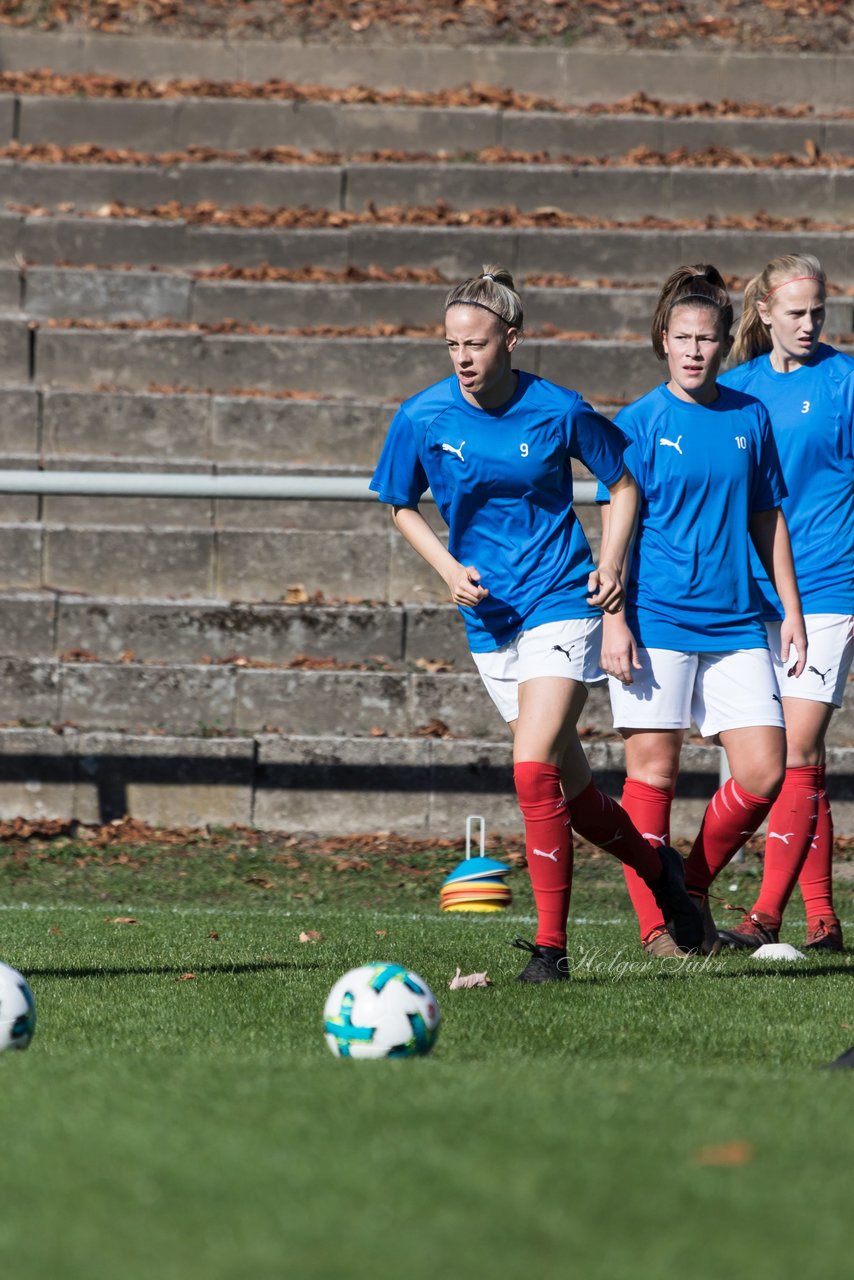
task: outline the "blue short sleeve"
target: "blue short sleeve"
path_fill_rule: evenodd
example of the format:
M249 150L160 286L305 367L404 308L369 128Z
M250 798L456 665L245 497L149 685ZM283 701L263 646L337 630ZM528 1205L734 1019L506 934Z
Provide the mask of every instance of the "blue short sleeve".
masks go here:
M383 449L369 487L378 493L380 501L397 506L412 508L417 506L419 501L430 485L419 455L416 434L413 424L403 409L399 409L392 420Z
M640 450L624 418L621 414L613 424L609 424L617 431L622 442L622 469L627 470L635 480L642 492L643 488L644 469ZM600 479L597 488L595 501L600 504L606 504L610 502L609 486ZM609 483L619 478L620 471Z
M842 403L843 425L847 447L847 459L854 461L854 371L848 375L843 384L841 399Z
M781 506L788 492L786 487L776 444L767 412L762 407L759 411L760 419L760 431L758 437L758 451L751 489L750 507L751 513L766 511Z
M571 426L570 453L585 465L607 491L607 486L616 482L624 470L624 454L626 442L622 433L611 420L598 413L585 400L580 400L572 415Z

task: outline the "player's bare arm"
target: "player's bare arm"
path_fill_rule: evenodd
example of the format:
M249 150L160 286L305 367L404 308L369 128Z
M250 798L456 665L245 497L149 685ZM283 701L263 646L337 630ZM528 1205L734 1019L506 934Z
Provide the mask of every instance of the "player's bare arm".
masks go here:
M609 487L610 507L606 534L604 522L599 567L590 574L588 584L589 596L587 602L602 609L606 613L614 613L622 608L625 597L624 580L629 551L635 530L639 503L639 494L636 482L630 473L624 469L620 477Z
M600 665L605 673L628 685L633 683L632 671L640 669L636 640L626 621L625 611L622 607L617 610L606 612L603 617L602 643ZM602 531L602 545L607 547L609 538L611 518L610 504L603 503L600 508ZM627 583L632 546L630 542L622 568L623 580Z
M447 584L451 599L456 605L473 607L489 594L487 589L480 585L480 574L474 566L462 566L451 554L421 514L419 509L395 506L392 511L394 524L409 544L439 575Z
M781 658L784 663L788 661L791 648L796 650L798 656L789 670L789 675L800 676L806 667L807 647L807 636L795 571L789 535L784 515L780 507L754 513L750 522L750 535L760 559L783 605L784 617L781 626Z

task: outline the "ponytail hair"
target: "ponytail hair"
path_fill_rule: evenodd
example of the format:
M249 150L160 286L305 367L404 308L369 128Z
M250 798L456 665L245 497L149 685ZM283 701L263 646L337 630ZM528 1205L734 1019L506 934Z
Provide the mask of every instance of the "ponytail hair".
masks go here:
M507 325L521 331L524 320L521 299L516 291L511 273L503 266L492 264L483 265L480 275L461 282L449 292L445 300L445 311L455 305L467 305L479 307L491 312Z
M736 332L732 353L732 364L740 364L772 350L772 342L769 331L759 312L759 304L768 302L777 289L796 279L814 279L826 290L826 275L818 259L810 254L791 254L779 256L769 262L763 270L750 280L745 287L743 309Z
M709 307L717 310L723 336L728 338L733 322L733 307L723 278L714 266L707 264L697 264L678 267L666 281L660 293L651 328L652 347L659 360L666 359L662 335L666 331L671 313L676 306L686 304Z

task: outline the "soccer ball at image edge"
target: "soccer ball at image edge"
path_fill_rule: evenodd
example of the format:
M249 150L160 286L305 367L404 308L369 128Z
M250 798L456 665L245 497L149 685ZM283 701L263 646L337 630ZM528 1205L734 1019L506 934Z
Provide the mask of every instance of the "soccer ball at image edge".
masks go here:
M422 1056L430 1051L437 1038L440 1014L436 998L427 984L419 975L397 964L375 962L348 971L332 987L324 1007L324 1031L327 1044L334 1055L343 1058L394 1058Z
M31 990L23 976L17 970L0 961L0 1050L23 1050L28 1047L35 1031L36 1021L35 1005Z

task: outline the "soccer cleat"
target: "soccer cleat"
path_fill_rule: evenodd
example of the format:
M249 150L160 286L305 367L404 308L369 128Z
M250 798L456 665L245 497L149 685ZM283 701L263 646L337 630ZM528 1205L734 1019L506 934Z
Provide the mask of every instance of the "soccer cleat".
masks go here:
M518 936L510 945L531 953L530 958L525 968L517 977L517 982L538 983L569 980L569 976L567 954L565 948L555 948L538 945Z
M825 1069L848 1068L854 1068L854 1046L844 1052L836 1059L828 1063L824 1064Z
M778 942L779 926L774 925L770 917L764 916L760 913L753 912L746 915L740 924L730 929L719 930L718 935L723 946L735 949L744 949L755 950L764 945Z
M819 919L814 922L807 922L806 939L804 945L805 950L840 952L844 951L843 939L841 926L838 920L829 920Z
M704 934L701 948L703 955L710 956L718 955L722 948L721 940L712 916L708 898L708 894L693 890L688 890L689 894L699 910L703 924Z
M686 890L684 879L684 862L678 851L669 846L664 846L659 850L663 871L661 877L649 886L662 913L669 933L680 948L694 952L699 951L703 940L703 924L700 912Z
M642 944L644 952L649 956L655 958L689 958L693 953L678 946L667 930L664 929L654 933Z

